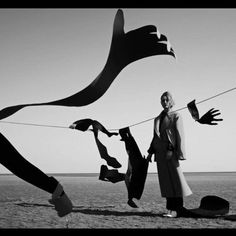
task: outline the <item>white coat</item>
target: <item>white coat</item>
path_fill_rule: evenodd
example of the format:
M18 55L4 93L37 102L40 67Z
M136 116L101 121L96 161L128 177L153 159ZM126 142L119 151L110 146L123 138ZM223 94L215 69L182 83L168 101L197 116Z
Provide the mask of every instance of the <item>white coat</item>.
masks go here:
M163 112L155 118L154 123L154 135L148 153L155 153L155 160L157 164L157 168L160 187L162 197L182 197L187 196L193 194L189 186L186 181L185 177L180 167L179 160L185 160L184 137L183 127L182 123L182 119L180 115L176 112L170 112L166 114L160 127L160 119ZM171 142L172 148L173 146L173 151L168 154L168 146Z

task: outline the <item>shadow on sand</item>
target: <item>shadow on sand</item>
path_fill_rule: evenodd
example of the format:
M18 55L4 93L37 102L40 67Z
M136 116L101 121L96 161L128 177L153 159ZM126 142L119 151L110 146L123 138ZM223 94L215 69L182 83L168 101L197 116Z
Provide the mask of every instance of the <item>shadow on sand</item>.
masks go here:
M144 212L136 211L120 211L110 210L92 209L73 209L72 213L73 212L74 212L92 215L99 215L110 216L138 216L149 217L153 217L162 216L162 214L159 214L151 212L143 211Z
M107 210L103 208L108 208L115 207L113 206L105 206L99 207L103 209L99 209L97 207L94 208L85 206L74 206L72 212L73 213L79 213L93 215L102 215L109 216L107 215L116 216L133 216L131 215L138 216L157 217L157 216L161 217L162 215L163 214L159 214L148 211L125 211ZM33 203L29 203L24 202L20 203L15 203L16 205L24 207L43 207L54 208L54 206L49 204Z
M92 208L93 207L83 206L74 206L72 212L73 213L79 213L91 215L118 216L133 216L152 217L163 217L162 213L156 213L148 211L120 211L104 209L105 208L111 208L115 206L103 206ZM16 205L24 207L43 207L54 208L54 206L49 204L33 203L29 203L24 202L20 203L15 203ZM231 214L229 215L209 217L200 216L196 217L184 217L187 218L215 218L227 220L236 221L236 214ZM98 209L98 208L102 208L103 209Z

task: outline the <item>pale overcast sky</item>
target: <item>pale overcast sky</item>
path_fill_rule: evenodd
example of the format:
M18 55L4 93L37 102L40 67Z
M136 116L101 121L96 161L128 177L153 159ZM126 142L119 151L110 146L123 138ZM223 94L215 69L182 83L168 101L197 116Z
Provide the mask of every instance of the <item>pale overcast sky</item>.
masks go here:
M236 9L129 9L123 9L125 20L125 32L150 24L156 25L159 31L167 36L177 56L177 60L170 56L165 55L146 58L128 65L118 76L106 93L97 101L87 106L77 108L56 106L28 107L5 119L5 121L61 126L68 126L76 120L87 118L96 119L109 129L119 129L157 116L161 112L160 97L165 90L171 91L176 101L175 109L186 107L187 103L194 99L198 102L232 88L236 87ZM0 108L26 103L46 102L66 97L80 91L93 81L103 68L107 58L111 41L113 22L117 9L81 9L0 9L0 91L1 95ZM101 164L107 164L100 157L92 132L83 132L66 128L55 128L8 124L0 122L0 131L26 159L46 173L59 173L99 172ZM235 141L236 135L236 126L235 122L236 112L235 105L236 89L199 105L200 116L211 108L219 109L224 120L216 126L201 125L192 119L187 109L180 111L184 121L187 160L180 163L184 172L199 171L236 171ZM105 144L110 155L116 158L122 165L119 172L125 172L127 168L127 156L124 144L117 136L108 137L100 133L101 141ZM153 134L153 120L129 128L142 152L145 156ZM156 172L156 163L150 163L149 172ZM1 164L0 173L10 173Z

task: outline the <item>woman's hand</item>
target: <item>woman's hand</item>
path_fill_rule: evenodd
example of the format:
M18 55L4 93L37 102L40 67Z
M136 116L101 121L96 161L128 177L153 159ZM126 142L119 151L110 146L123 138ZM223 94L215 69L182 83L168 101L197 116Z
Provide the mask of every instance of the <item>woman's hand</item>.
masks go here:
M169 150L168 149L166 156L167 160L170 160L171 159L173 155L173 151Z

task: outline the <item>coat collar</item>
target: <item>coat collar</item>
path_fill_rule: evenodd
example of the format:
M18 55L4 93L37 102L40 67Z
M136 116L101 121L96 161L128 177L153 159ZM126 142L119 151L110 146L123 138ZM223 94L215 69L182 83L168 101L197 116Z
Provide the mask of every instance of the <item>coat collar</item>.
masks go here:
M169 118L170 120L171 111L169 112L168 113L163 110L155 119L154 122L154 130L157 136L160 137L160 127L159 129L160 125L160 121L162 116L165 116L165 118Z

